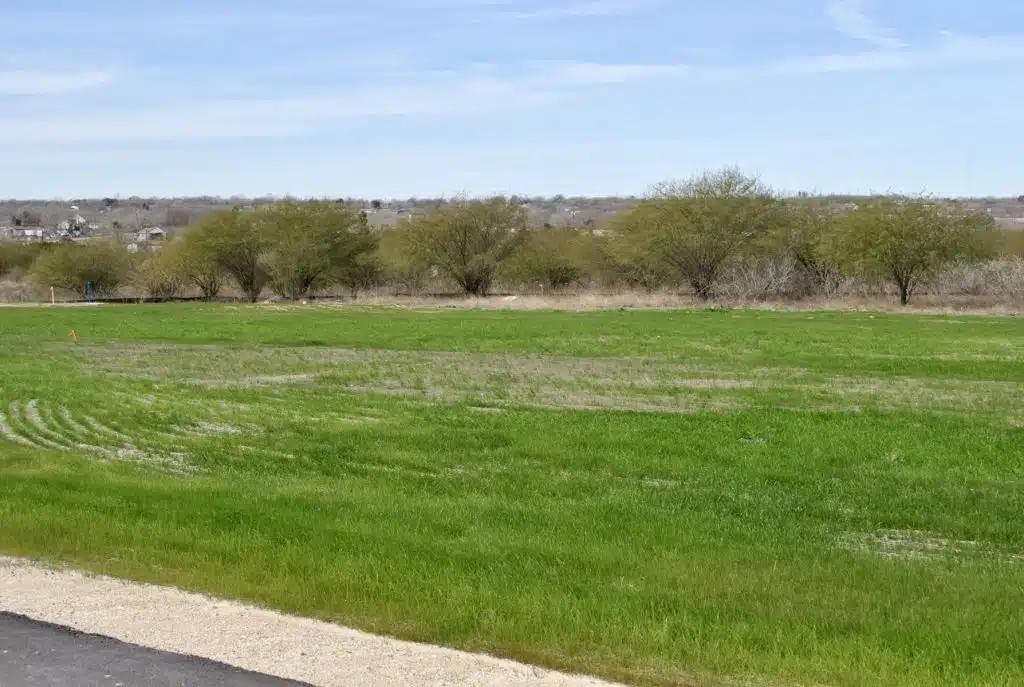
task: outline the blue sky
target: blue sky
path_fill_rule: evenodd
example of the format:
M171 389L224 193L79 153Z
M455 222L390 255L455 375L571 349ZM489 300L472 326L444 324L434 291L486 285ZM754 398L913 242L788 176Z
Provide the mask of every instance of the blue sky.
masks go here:
M253 1L3 0L0 16L6 34L0 54L0 197L69 197L122 195L266 195L396 197L504 193L551 195L639 194L655 182L725 165L738 165L780 189L828 192L902 191L960 195L1024 194L1024 4L1018 0L714 0L489 0Z

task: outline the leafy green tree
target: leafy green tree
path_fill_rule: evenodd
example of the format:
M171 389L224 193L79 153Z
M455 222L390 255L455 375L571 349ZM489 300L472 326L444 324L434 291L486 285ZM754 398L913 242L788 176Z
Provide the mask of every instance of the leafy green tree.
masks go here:
M690 285L699 299L708 300L729 261L745 247L761 239L775 228L780 220L780 205L774 193L757 179L731 167L718 171L707 172L684 182L665 182L654 187L648 197L632 210L620 216L614 224L614 230L621 239L645 256L643 260L631 263L644 265L646 272L653 274L664 266L670 267L679 278Z
M335 280L348 289L352 298L357 299L360 292L380 286L386 282L386 269L379 255L367 252L357 256L336 268L334 275Z
M32 267L31 272L34 281L43 288L51 286L75 292L85 298L90 282L95 296L104 296L115 292L129 274L131 267L131 256L123 246L112 241L62 244L42 252Z
M212 276L210 268L214 266L233 280L239 289L250 302L256 302L270 278L264 265L267 243L253 212L246 212L237 207L208 215L186 230L183 237L186 243L186 262L193 275Z
M224 270L211 249L207 247L208 224L201 221L187 228L182 234L160 250L160 254L165 263L173 265L184 281L198 289L205 300L212 300L219 295L226 277Z
M299 203L294 201L286 201L264 208L259 215L258 228L263 238L263 263L272 289L281 296L294 299L302 298L334 281L342 281L348 275L354 275L369 264L362 260L376 249L378 239L367 223L365 215L348 207L324 202ZM364 268L361 275L367 276Z
M404 294L411 295L422 292L431 269L430 265L424 264L411 254L409 243L404 237L409 223L405 222L396 226L387 228L381 233L376 257L379 262L383 272L381 276L384 281L396 285Z
M187 278L181 262L181 253L169 244L148 256L139 268L139 280L146 293L152 298L169 299L179 295L187 283Z
M828 204L808 199L790 200L784 207L784 214L776 235L778 245L772 245L771 249L778 248L788 253L816 292L832 296L841 285L843 275L839 264L827 254L826 247L837 227L838 217L836 210Z
M42 251L43 247L39 244L25 244L12 241L2 241L0 245L0 278L13 273L22 273L30 268Z
M597 251L592 234L567 227L546 227L531 231L521 247L508 262L508 274L512 279L525 283L541 284L549 290L563 289L585 278L596 263Z
M499 267L509 259L523 242L528 232L527 214L523 206L502 197L495 197L484 200L458 200L444 205L434 213L409 221L402 232L409 254L420 264L426 267L435 267L453 279L467 295L486 296L491 289Z
M953 263L978 261L987 258L992 246L993 220L983 213L971 210L962 203L895 196L889 196L868 201L842 219L829 244L828 252L834 260L866 279L887 281L898 287L901 305L907 305L914 293L944 267Z

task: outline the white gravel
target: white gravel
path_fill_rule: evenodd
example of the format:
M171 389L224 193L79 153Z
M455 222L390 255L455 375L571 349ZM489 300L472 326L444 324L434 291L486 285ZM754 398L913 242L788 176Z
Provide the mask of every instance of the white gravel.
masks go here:
M577 687L613 684L596 679L553 672L511 661L373 635L331 624L281 614L235 602L218 600L180 590L49 568L29 561L0 557L0 610L142 646L215 660L240 668L326 687L460 685L484 686L527 685Z

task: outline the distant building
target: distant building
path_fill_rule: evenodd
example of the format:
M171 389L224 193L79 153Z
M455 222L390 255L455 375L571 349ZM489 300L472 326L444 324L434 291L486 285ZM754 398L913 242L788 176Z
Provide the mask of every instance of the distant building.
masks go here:
M142 243L152 241L164 241L167 237L166 231L159 227L155 227L140 231L136 235L136 241Z

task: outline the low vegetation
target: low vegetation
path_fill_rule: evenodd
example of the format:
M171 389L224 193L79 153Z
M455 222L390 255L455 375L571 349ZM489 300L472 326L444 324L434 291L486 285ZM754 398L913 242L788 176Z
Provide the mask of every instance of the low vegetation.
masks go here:
M0 274L24 275L38 256L43 265L30 271L43 292L52 286L79 294L83 273L95 274L98 256L106 255L112 263L104 271L104 293L120 290L162 299L187 294L208 299L228 295L254 302L268 296L297 301L323 295L358 296L381 288L395 294L451 293L482 297L496 292L559 294L570 290L611 291L631 289L692 294L698 301L826 299L849 293L892 296L905 306L921 295L951 296L952 275L973 274L962 295L988 295L1018 308L1024 232L996 231L992 217L962 203L925 197L878 196L849 202L801 196L787 198L736 168L705 172L688 180L662 183L606 223L577 226L534 226L519 198L452 199L385 229L372 228L364 214L346 201L284 201L218 210L191 223L159 251L167 256L124 259L123 252L100 248L21 252L11 246L0 246Z
M102 296L112 294L129 276L131 259L125 247L114 241L101 241L84 244L62 244L41 252L31 267L33 279L41 285L52 286L73 292L84 299L91 294Z
M362 308L285 304L179 304L0 310L0 553L41 558L107 574L185 587L416 640L502 655L642 685L1010 685L1024 682L1020 629L1024 620L1024 338L1016 318L719 310L572 313Z

